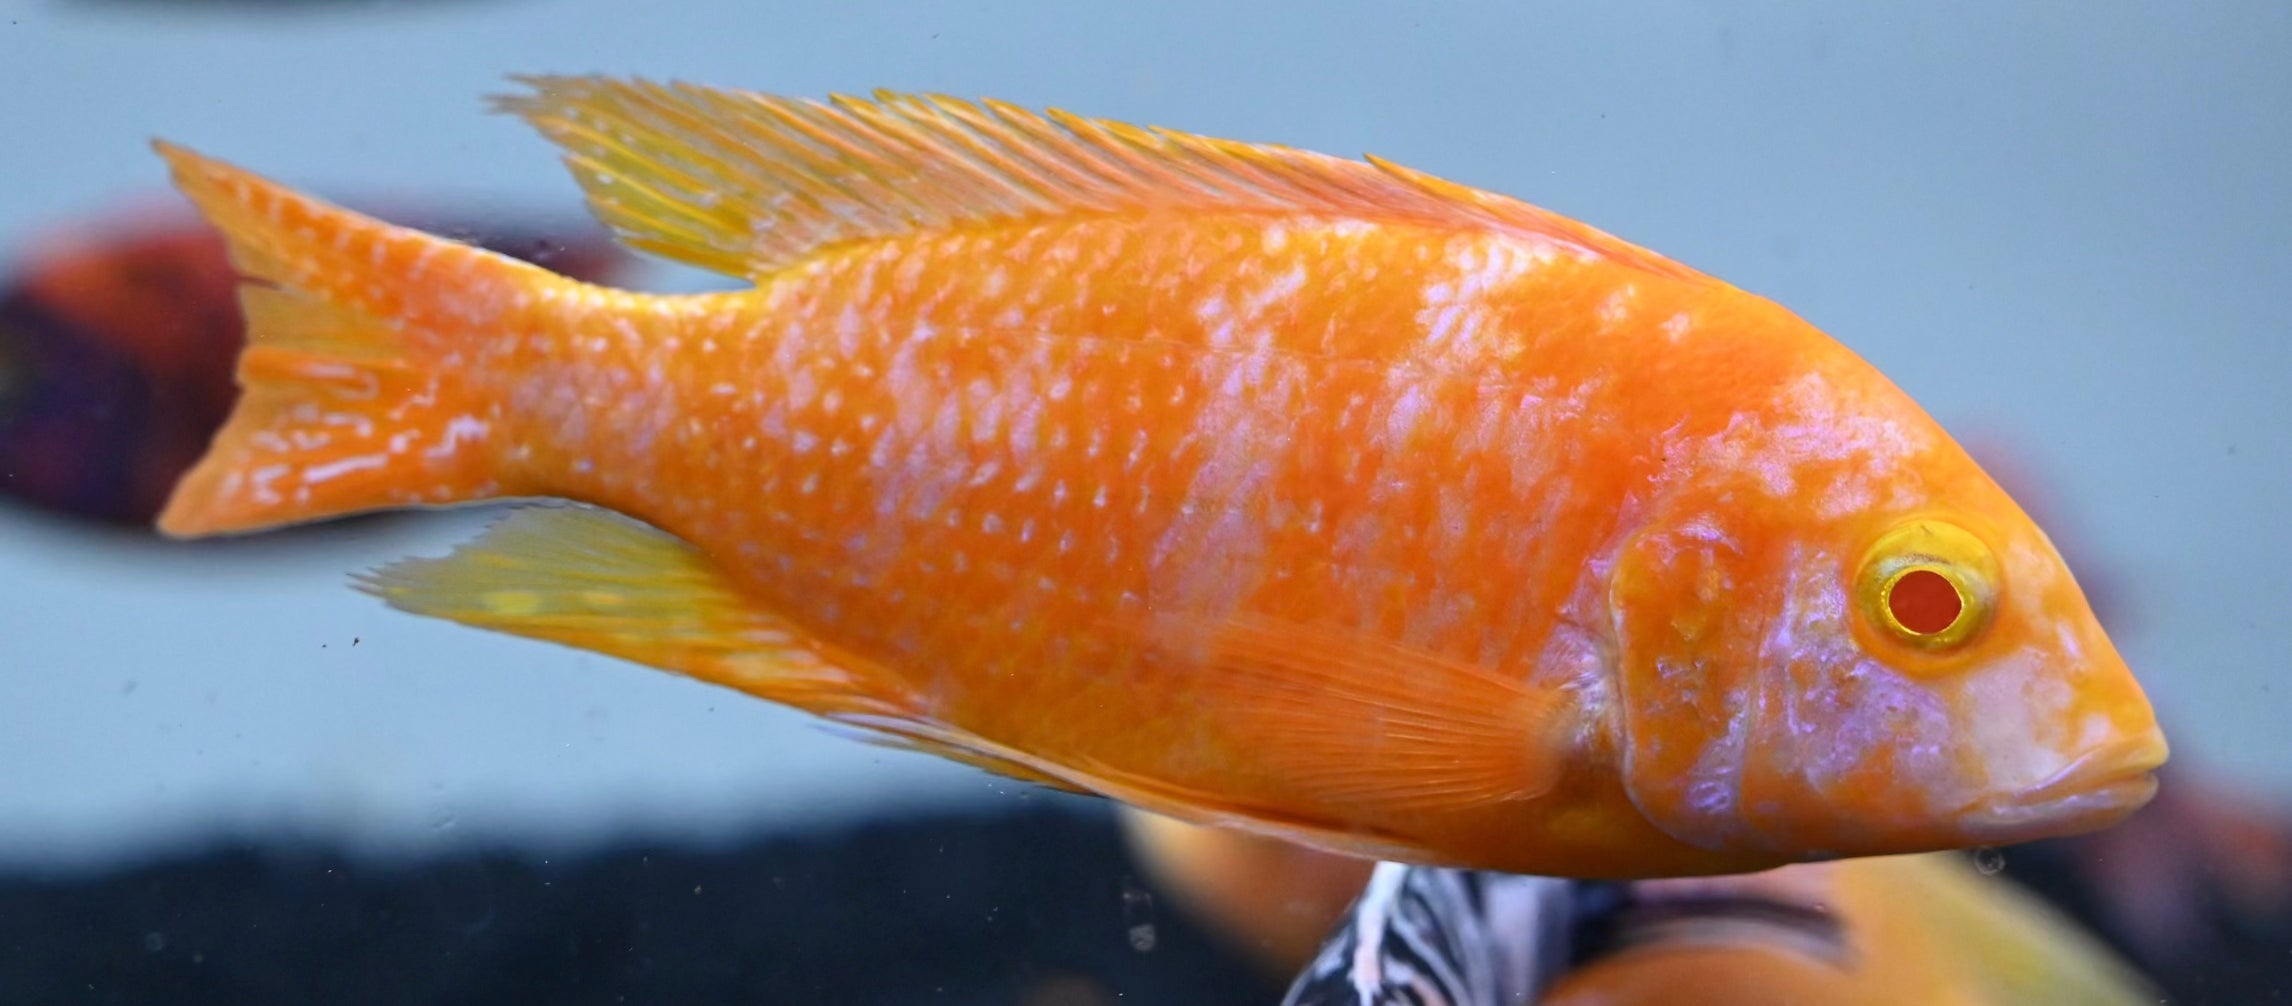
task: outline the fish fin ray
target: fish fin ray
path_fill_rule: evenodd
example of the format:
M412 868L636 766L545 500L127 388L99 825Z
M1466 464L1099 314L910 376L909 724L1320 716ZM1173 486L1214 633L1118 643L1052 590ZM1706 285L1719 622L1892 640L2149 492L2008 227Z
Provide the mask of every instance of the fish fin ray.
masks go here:
M1423 851L1405 839L1270 808L1239 805L1221 796L1125 770L1090 758L1069 764L1035 756L936 721L915 716L836 716L836 722L870 731L877 743L935 754L1001 774L1070 792L1100 796L1181 821L1254 833L1349 855L1411 862L1423 858Z
M1208 671L1202 687L1214 689L1239 729L1281 740L1258 749L1269 770L1297 789L1342 806L1373 805L1400 809L1536 798L1555 786L1568 758L1560 696L1459 659L1387 641L1370 639L1353 630L1258 616L1238 616L1205 628Z
M1188 823L1230 829L1309 846L1344 855L1395 862L1425 862L1428 850L1402 836L1383 833L1374 829L1287 811L1235 803L1216 795L1095 762L1077 770L1077 776L1090 779L1092 788L1132 806Z
M520 507L444 557L405 559L354 578L356 586L399 610L583 649L678 673L823 715L893 715L908 708L883 672L824 650L803 629L764 609L731 584L696 547L664 531L609 510L570 504Z
M920 717L856 714L833 717L834 724L852 729L860 741L878 746L937 756L1010 778L1075 794L1098 795L1088 787L1051 771L1032 759L1020 759L1000 747Z
M632 246L727 275L757 278L788 267L829 246L937 230L1074 214L1219 211L1407 221L1502 230L1681 278L1699 275L1676 262L1549 211L1378 160L1356 161L1276 145L1252 144L986 101L879 91L872 100L838 95L825 102L693 85L589 76L519 76L530 92L497 96L494 107L521 116L561 147L595 214Z
M158 521L163 533L183 537L242 531L397 505L450 503L505 493L486 449L491 409L432 359L465 331L492 334L513 290L535 278L572 283L522 262L390 225L298 194L243 170L161 141L154 146L172 167L176 183L225 238L232 262L245 278L239 290L248 339L236 371L243 393L202 459L178 483ZM450 301L437 290L453 287Z

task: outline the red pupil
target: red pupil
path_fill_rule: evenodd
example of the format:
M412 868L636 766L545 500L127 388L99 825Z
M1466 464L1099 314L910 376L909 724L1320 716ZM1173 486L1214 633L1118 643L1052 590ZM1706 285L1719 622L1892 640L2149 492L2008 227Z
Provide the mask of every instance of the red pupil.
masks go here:
M1942 632L1956 622L1962 610L1962 602L1956 590L1945 577L1933 571L1920 569L1908 572L1894 582L1888 598L1888 605L1897 622L1910 631L1923 635Z

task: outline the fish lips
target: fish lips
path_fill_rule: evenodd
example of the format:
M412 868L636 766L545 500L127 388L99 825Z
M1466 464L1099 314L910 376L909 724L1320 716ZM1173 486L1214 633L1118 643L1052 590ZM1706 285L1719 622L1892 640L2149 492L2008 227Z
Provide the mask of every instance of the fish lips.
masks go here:
M2045 780L2008 797L1975 803L1961 813L1961 822L1971 839L1985 843L2000 844L2060 837L2093 831L2114 825L2149 803L2159 786L2155 774L2166 760L2169 751L2161 735L2152 734L2106 745L2083 754Z

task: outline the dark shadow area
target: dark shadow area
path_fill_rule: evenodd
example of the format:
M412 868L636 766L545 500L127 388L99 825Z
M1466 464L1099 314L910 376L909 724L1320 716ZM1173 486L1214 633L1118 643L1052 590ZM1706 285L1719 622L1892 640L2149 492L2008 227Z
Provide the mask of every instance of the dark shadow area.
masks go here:
M0 879L0 1002L208 1004L793 1003L1069 1004L1271 1003L1281 988L1171 910L1152 912L1150 949L1138 950L1139 880L1111 816L1046 810L993 817L957 816L879 823L814 836L761 838L709 851L641 844L589 856L548 861L503 850L390 866L364 864L323 848L236 844L76 880Z
M402 863L369 863L312 843L242 841L79 878L0 876L0 1001L182 1004L807 1003L1063 1006L1276 1003L1281 985L1149 890L1110 812L1045 809L993 816L956 814L871 823L820 834L759 837L707 849L652 842L556 860L505 848ZM2086 839L2018 846L2005 852L2006 873L2094 928L2160 983L2178 1006L2274 1002L2292 965L2292 911L2279 902L2241 904L2222 859L2202 867L2209 882L2182 888L2195 914L2167 945L2126 929L2096 884L2099 850Z

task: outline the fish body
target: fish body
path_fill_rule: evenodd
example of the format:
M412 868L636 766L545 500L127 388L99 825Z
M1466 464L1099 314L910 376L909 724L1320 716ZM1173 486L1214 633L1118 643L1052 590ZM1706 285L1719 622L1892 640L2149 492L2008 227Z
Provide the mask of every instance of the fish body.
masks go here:
M1282 1006L1519 1006L1543 1002L1540 992L1568 971L1573 951L1579 884L1562 878L1377 863L1339 925L1290 984Z
M2165 749L2146 702L2039 531L1910 399L1850 352L1779 306L1563 217L1398 167L944 99L813 102L588 78L540 78L504 104L563 145L596 213L632 246L749 279L749 290L663 297L599 288L343 212L182 149L163 146L180 184L231 239L256 337L239 369L249 395L160 519L177 536L244 531L354 510L538 496L586 505L522 511L449 558L401 563L364 581L395 606L678 670L1008 774L1354 854L1523 872L1613 877L1740 870L1810 857L1938 848L2100 827L2144 802Z

